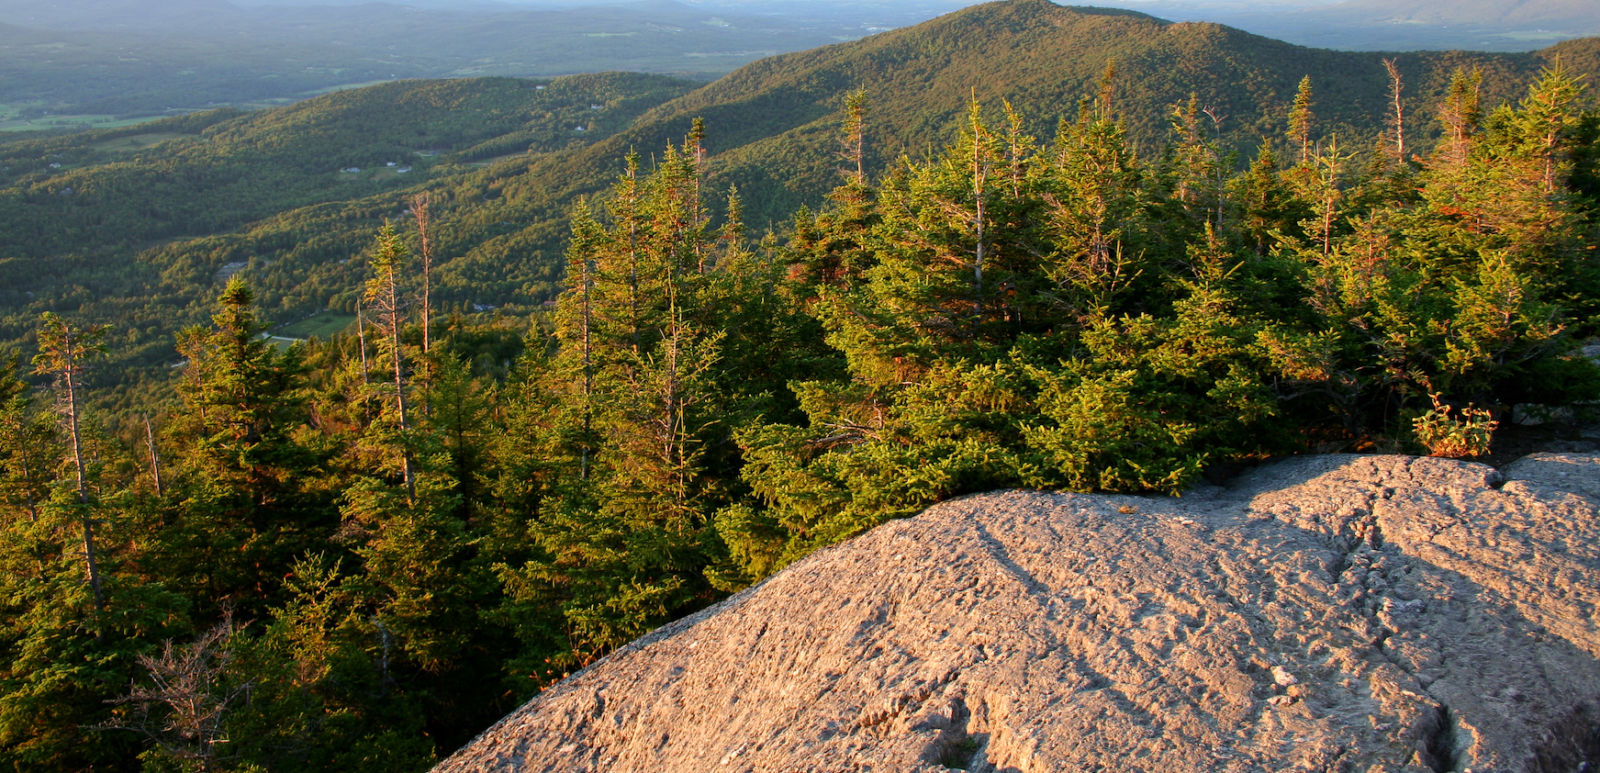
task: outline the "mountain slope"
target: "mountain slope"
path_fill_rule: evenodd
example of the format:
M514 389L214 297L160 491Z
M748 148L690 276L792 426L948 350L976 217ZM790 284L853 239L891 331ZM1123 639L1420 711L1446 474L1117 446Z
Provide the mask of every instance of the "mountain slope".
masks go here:
M1535 75L1558 56L1574 72L1600 76L1600 41L1587 38L1529 54L1426 52L1391 55L1303 48L1210 23L1172 23L1130 11L1056 6L1046 0L1013 0L972 7L918 26L865 39L761 60L643 116L639 129L621 134L611 146L659 147L697 115L705 118L720 165L747 193L780 185L772 200L749 202L751 210L779 218L797 202L814 198L834 183L837 116L842 93L859 87L869 96L869 143L879 162L942 144L972 95L993 108L1008 99L1030 120L1033 132L1048 139L1058 117L1072 117L1079 99L1090 93L1108 64L1116 64L1116 98L1134 139L1150 150L1166 140L1168 108L1192 94L1225 117L1222 130L1236 149L1249 152L1263 139L1280 138L1299 79L1313 72L1318 135L1338 135L1349 145L1365 145L1382 126L1388 83L1382 59L1396 57L1406 84L1406 103L1415 127L1428 124L1455 68L1483 69L1485 104L1518 97Z
M599 74L540 81L514 79L402 82L324 96L282 109L252 113L216 111L122 129L0 145L0 306L0 341L22 338L45 308L72 310L84 317L119 321L119 327L160 330L150 337L116 344L126 352L156 346L159 360L170 354L172 328L187 318L172 307L204 308L211 294L210 281L224 265L256 259L277 264L285 287L303 288L294 305L305 305L302 299L345 289L318 284L306 275L313 266L281 263L286 251L316 247L317 263L338 266L360 248L376 223L401 215L409 190L432 179L471 177L476 162L496 156L570 152L629 126L643 110L692 87L688 82L651 75ZM231 251L227 234L246 232L261 220L283 225L270 244L249 244L244 252ZM308 213L335 212L333 228L306 227ZM363 203L377 195L385 204ZM361 239L353 248L341 239Z
M1171 23L1128 11L1059 7L1043 0L1012 0L978 6L908 29L756 62L704 87L616 76L571 80L564 103L515 81L391 86L337 93L299 106L240 117L145 152L106 156L100 145L159 127L0 147L0 178L11 179L0 200L10 238L0 260L0 340L18 340L32 327L41 309L80 306L84 316L105 320L140 319L142 360L153 363L170 353L171 315L155 310L175 304L199 311L213 293L209 279L229 265L246 265L270 312L281 319L351 305L362 274L358 256L384 219L402 216L410 193L424 186L434 191L441 261L437 296L451 309L510 304L526 309L552 297L559 287L567 212L577 197L601 192L620 171L630 148L649 158L704 117L713 160L710 187L739 186L753 227L784 222L797 205L815 202L838 181L838 109L843 93L860 87L869 94L868 152L874 165L944 145L974 95L997 120L1000 99L1012 101L1038 136L1048 139L1058 118L1071 116L1109 63L1115 63L1117 103L1133 136L1152 156L1165 138L1169 106L1193 94L1220 114L1223 141L1246 153L1265 140L1281 141L1289 105L1301 76L1314 72L1316 137L1337 136L1346 148L1365 147L1381 128L1388 85L1380 54L1307 49L1210 24ZM1600 39L1582 39L1530 54L1400 53L1412 146L1427 146L1433 110L1455 68L1482 68L1486 106L1517 95L1556 56L1575 73L1600 76ZM336 172L344 166L383 163L435 144L450 150L424 177L361 182ZM265 175L237 183L207 177L205 159L216 153L259 154ZM470 96L475 89L528 95L528 101ZM145 179L155 174L160 186L101 185L96 181ZM41 272L37 262L48 254L65 270ZM278 192L309 189L306 199L289 202Z

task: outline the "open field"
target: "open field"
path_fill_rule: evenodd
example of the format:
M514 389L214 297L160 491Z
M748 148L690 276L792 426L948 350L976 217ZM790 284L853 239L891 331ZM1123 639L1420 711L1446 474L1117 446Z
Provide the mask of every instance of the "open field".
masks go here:
M377 85L387 82L393 79L378 79L355 83L347 83L329 86L304 92L302 96L306 98L341 91L356 89Z
M185 136L175 132L151 132L141 134L118 137L90 145L93 149L105 152L132 152L150 148L170 140Z
M527 157L527 152L516 152L473 161L467 164L467 166L477 168L486 168L508 160Z
M37 115L37 105L22 103L0 103L0 132L56 132L125 127L154 120L162 116L130 118L106 114L55 114Z
M357 320L354 315L333 311L323 311L301 320L284 325L274 330L272 334L274 338L301 339L316 338L325 340L344 330Z

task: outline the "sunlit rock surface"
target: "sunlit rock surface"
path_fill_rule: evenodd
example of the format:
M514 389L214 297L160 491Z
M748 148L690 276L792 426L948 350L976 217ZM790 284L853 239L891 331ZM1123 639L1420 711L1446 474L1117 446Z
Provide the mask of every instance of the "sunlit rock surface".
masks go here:
M1202 489L1179 499L1007 492L955 500L817 554L709 610L656 631L545 692L442 764L439 770L658 771L1283 771L1576 771L1600 765L1600 522L1600 456L1543 454L1498 470L1473 463L1394 456L1310 456L1269 465L1222 488Z

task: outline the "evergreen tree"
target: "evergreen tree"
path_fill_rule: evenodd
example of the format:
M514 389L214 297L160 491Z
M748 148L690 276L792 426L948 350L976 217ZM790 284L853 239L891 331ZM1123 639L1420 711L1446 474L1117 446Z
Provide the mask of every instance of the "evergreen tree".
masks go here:
M807 297L811 299L828 288L847 290L859 284L865 271L872 267L875 256L869 245L874 224L878 221L877 192L865 172L867 99L864 91L847 94L844 102L845 114L841 135L842 157L847 166L840 171L845 180L827 195L832 206L816 212L804 207L795 213L791 227L782 246L797 278L811 288Z
M1288 138L1298 155L1298 163L1303 166L1312 164L1312 133L1313 113L1312 84L1309 76L1305 76L1301 80L1289 114Z
M42 504L49 495L49 483L53 479L49 458L52 450L59 441L54 421L36 407L31 388L16 373L15 361L0 368L0 505L5 523L38 522ZM21 571L21 567L8 567L13 571Z
M24 507L0 510L0 566L12 571L0 572L0 763L19 769L76 769L115 765L131 756L132 741L108 728L109 701L129 682L137 657L157 638L183 628L182 602L156 583L144 582L134 570L138 557L127 497L102 479L106 449L94 426L82 420L85 361L102 351L103 328L78 329L49 313L45 314L35 371L55 378L60 429L52 434L29 416L30 408L13 376L0 383L9 398L3 419L20 444L11 449L11 482L18 484ZM33 463L34 452L56 461L42 500Z
M1042 293L1048 308L1039 312L1055 323L1084 324L1096 317L1140 308L1160 270L1155 256L1166 249L1154 220L1156 200L1147 172L1127 142L1123 126L1109 104L1103 101L1082 105L1075 121L1061 123L1046 169L1045 189L1041 196L1047 206L1050 246L1042 271L1049 283Z
M104 326L76 331L53 312L45 312L39 332L39 352L33 360L36 374L52 376L56 384L58 405L70 447L79 525L81 529L85 580L91 589L97 609L105 611L105 597L97 557L97 549L94 533L95 520L89 482L89 474L80 419L80 392L85 361L103 352Z
M703 570L714 558L708 536L710 513L724 495L718 482L731 472L708 468L708 450L724 436L728 399L713 376L723 335L714 332L729 309L706 302L715 278L748 263L740 257L740 225L713 230L702 196L702 132L698 125L681 147L668 147L658 167L642 179L633 157L608 198L604 223L582 206L575 215L567 288L558 303L555 351L539 376L527 384L523 405L556 411L525 420L531 447L546 449L543 462L516 455L542 466L534 513L510 514L522 521L540 548L519 566L504 564L500 574L522 605L557 603L562 607L568 645L582 662L631 639L670 614L708 599ZM522 621L527 638L547 640L546 628L516 603L505 613Z
M1472 139L1481 117L1481 94L1482 74L1480 70L1475 69L1471 71L1458 70L1454 72L1446 96L1439 106L1438 119L1445 132L1434 155L1437 161L1452 167L1460 167L1466 162Z
M331 503L306 491L303 485L316 463L313 454L293 439L294 430L306 420L302 369L297 350L284 354L264 339L265 325L256 318L252 290L237 276L220 292L210 328L189 328L179 335L178 350L187 359L179 390L183 406L169 421L164 435L183 450L174 460L176 513L166 534L168 576L195 594L202 607L230 605L240 614L259 614L276 594L273 585L299 553L322 546L331 531Z

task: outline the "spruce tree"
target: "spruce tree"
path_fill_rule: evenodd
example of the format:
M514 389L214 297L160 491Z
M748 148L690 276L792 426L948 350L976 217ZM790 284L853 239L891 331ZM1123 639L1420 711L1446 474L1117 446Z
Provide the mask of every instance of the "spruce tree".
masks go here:
M275 593L274 584L298 553L324 545L332 528L331 503L304 490L316 457L292 437L306 419L303 370L297 350L285 354L263 338L267 326L256 317L253 293L243 280L235 276L218 296L211 326L188 328L178 336L178 351L187 359L180 385L181 408L170 417L163 435L182 450L173 461L175 516L165 538L171 577L197 595L202 608L227 603L241 614L260 613Z
M137 657L161 637L173 635L186 625L183 601L138 573L140 557L128 495L103 474L111 450L83 413L85 361L102 351L103 328L76 329L54 314L45 314L35 371L55 377L60 430L45 434L43 424L30 419L28 406L10 379L2 389L9 394L4 419L22 444L12 450L20 464L23 509L0 508L0 566L19 571L0 573L0 764L19 769L81 769L116 765L133 755L133 738L111 731L109 701L128 685ZM55 461L46 496L38 500L32 458L35 450Z

